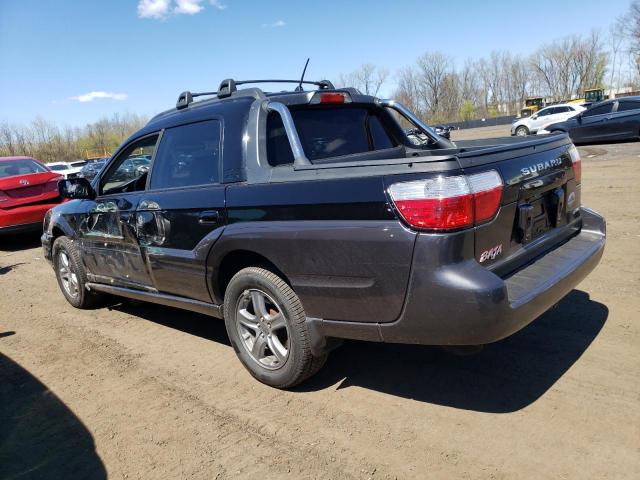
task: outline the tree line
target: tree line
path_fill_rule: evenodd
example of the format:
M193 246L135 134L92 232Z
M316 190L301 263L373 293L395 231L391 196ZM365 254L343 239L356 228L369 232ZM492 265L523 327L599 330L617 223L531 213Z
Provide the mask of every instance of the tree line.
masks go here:
M585 36L571 35L541 46L529 56L515 55L505 51L493 51L488 57L467 60L459 66L453 57L441 52L427 52L417 58L414 64L401 69L396 76L392 97L403 103L423 118L432 123L449 122L516 114L521 110L527 97L539 96L551 101L559 101L580 98L587 89L597 88L614 89L628 87L632 90L640 90L640 0L633 0L629 12L618 19L605 34L596 30ZM339 76L340 86L353 86L366 94L377 95L392 77L387 69L366 63L350 73Z
M26 125L18 125L7 122L0 123L0 156L26 155L45 162L60 161L69 161L86 158L92 156L102 156L116 149L126 138L146 124L147 118L139 115L131 114L115 114L110 117L105 117L82 128L60 127L56 123L39 118Z

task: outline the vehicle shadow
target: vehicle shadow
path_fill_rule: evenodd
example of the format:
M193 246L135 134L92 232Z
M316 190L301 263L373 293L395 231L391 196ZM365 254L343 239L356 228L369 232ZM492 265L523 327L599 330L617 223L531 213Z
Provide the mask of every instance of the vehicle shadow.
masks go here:
M591 300L586 292L574 290L556 306L521 331L502 341L488 345L479 353L467 356L458 356L438 347L357 342L347 342L331 354L326 366L313 378L298 387L296 391L313 391L340 383L338 388L361 387L405 398L462 409L492 413L507 413L522 409L538 399L579 359L601 330L608 316L608 307Z
M40 239L41 233L33 232L29 233L26 233L2 236L0 236L0 252L12 252L40 247L41 243Z
M107 479L105 467L96 452L93 438L81 421L69 410L61 400L31 374L8 357L0 353L0 478L28 478L51 479L80 478Z
M108 308L141 318L164 326L219 343L230 346L230 343L228 338L223 320L211 317L206 315L171 307L130 300L116 299L115 303L108 305Z
M307 392L325 389L338 383L340 389L356 386L404 398L462 409L493 413L505 413L517 411L531 404L544 394L583 354L604 326L609 312L606 306L590 299L588 294L575 289L557 305L521 331L504 340L487 346L477 354L461 356L435 346L402 345L349 341L331 353L325 367L314 377L292 390L296 392ZM178 309L145 303L118 300L110 308L193 335L228 345L229 341L222 320Z

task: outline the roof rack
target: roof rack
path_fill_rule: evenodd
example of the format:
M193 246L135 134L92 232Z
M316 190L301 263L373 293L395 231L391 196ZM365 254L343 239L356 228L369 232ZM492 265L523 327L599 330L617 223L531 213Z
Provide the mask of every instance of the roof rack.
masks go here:
M189 91L185 91L180 94L178 99L176 103L176 108L181 109L186 108L189 104L193 102L193 98L201 96L210 95L217 95L219 92L205 92L193 93Z
M301 84L316 85L319 89L335 89L334 85L328 80L315 81L297 80L273 79L243 80L224 79L221 83L217 92L206 92L194 93L187 91L181 93L176 104L176 109L183 109L189 106L195 97L209 95L216 95L221 99L230 97L233 93L237 91L237 86L240 85L262 83L290 83L298 85L295 90L297 93L302 91Z

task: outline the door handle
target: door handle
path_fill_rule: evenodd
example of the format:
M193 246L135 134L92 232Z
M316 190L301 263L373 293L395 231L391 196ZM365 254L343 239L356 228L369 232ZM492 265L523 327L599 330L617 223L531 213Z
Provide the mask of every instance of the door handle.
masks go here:
M201 224L214 224L218 222L219 218L219 212L217 211L204 211L199 214L198 221Z

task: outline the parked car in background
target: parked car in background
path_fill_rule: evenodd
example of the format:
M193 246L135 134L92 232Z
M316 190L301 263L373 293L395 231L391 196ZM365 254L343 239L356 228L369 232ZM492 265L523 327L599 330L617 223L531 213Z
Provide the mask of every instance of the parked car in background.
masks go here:
M512 123L511 130L511 135L524 136L537 133L538 130L542 129L544 125L554 122L559 122L564 121L576 115L585 110L585 108L577 104L558 104L541 109L536 113L529 117L517 119Z
M73 178L77 177L77 176L82 169L88 162L87 160L76 160L74 161L68 162L70 167L70 177L68 178Z
M635 139L640 139L640 96L626 97L604 101L595 105L576 116L565 121L546 125L541 133L568 133L574 143L583 143L614 140Z
M150 157L142 156L138 156L126 160L113 178L111 179L118 182L123 181L127 181L136 178L145 173L149 170Z
M106 163L107 159L105 157L104 159L100 159L92 161L87 162L85 166L82 168L78 174L78 177L86 178L87 180L92 181L95 176L99 173Z
M450 139L450 133L453 128L453 127L446 125L436 125L432 127L437 134L447 139Z
M62 175L65 179L72 178L76 178L84 165L86 165L87 162L83 160L79 161L69 162L52 162L46 164L47 168Z
M65 178L58 173L49 170L45 165L30 157L0 157L0 234L17 233L27 231L36 231L42 228L43 219L47 211L63 201L58 192L58 181Z
M410 128L405 130L407 137L416 145L421 145L428 144L430 141L429 137L425 135L422 131L416 128ZM430 127L434 133L446 139L450 139L450 132L452 127L440 125L435 126Z
M68 162L51 162L46 164L47 168L61 175L66 179L71 178L70 173L71 168Z

